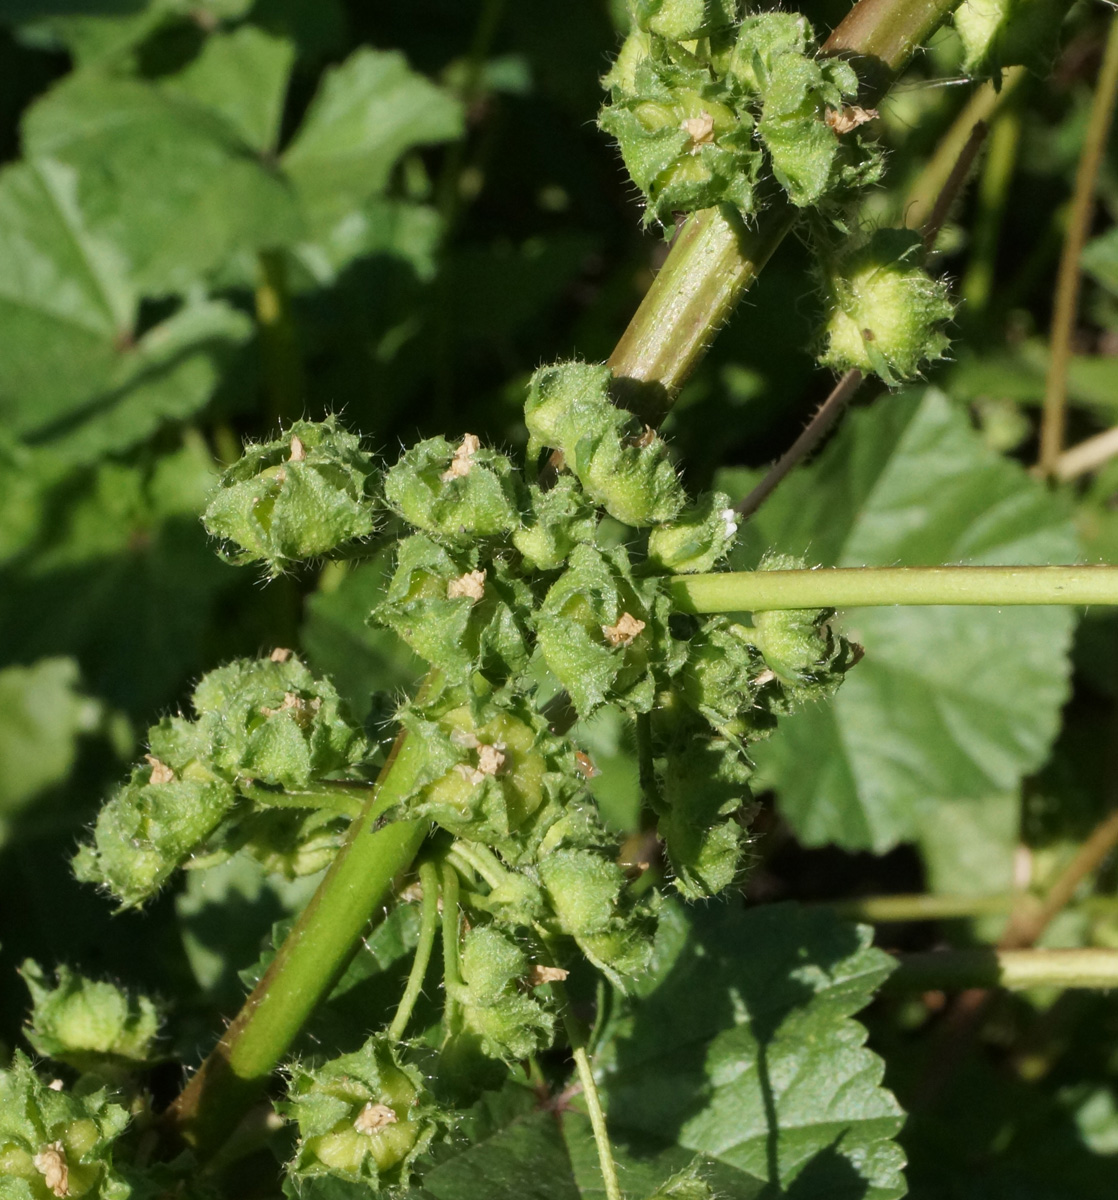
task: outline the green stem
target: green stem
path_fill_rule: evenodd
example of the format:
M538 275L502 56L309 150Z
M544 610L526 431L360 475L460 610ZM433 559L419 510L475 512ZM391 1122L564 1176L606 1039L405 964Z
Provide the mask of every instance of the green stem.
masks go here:
M844 918L879 923L963 919L983 916L1007 914L1013 907L1017 898L1013 893L977 896L938 894L907 894L874 896L831 902L825 905Z
M345 842L316 893L232 1024L164 1116L172 1135L196 1148L203 1160L216 1151L260 1092L308 1017L341 975L373 913L390 889L394 877L408 867L426 836L428 824L420 821L395 821L382 826L382 815L408 795L424 757L423 747L403 739L385 766L376 787L370 789L364 812L351 826Z
M456 841L450 851L450 856L457 856L492 888L496 888L508 878L508 872L489 849L476 843Z
M1118 567L1098 566L981 567L829 568L802 570L738 572L672 577L668 583L677 608L692 613L744 612L789 609L841 608L907 605L1118 605Z
M1067 400L1067 371L1072 352L1080 284L1080 260L1091 222L1096 181L1103 156L1118 94L1118 17L1112 17L1105 52L1096 87L1094 100L1077 172L1070 214L1058 273L1050 341L1050 354L1040 438L1039 471L1045 475L1053 475L1064 444Z
M557 980L549 984L557 1002L570 1043L595 1142L607 1200L623 1200L608 1132L606 1120L587 1048L587 1033L582 1023L572 1011L565 985Z
M302 413L305 402L305 376L287 280L287 257L283 250L260 251L258 258L258 279L255 297L256 316L259 327L263 374L273 418L281 424L298 418Z
M1009 950L983 948L926 952L901 956L897 970L890 977L885 986L890 991L958 990L997 987L1012 990L1046 987L1089 989L1118 987L1118 950L1092 948L1070 949Z
M389 1029L389 1036L394 1041L399 1041L403 1035L423 986L439 924L439 881L437 868L430 862L422 862L417 870L422 891L420 928L416 949L404 994Z
M456 997L463 987L459 964L460 919L459 910L459 878L456 870L451 863L444 861L441 869L442 889L442 939L444 966L445 1003L444 1024L448 1035L453 1032L456 1022L458 1002Z
M241 784L238 788L240 794L260 807L267 808L329 809L352 818L359 817L369 794L369 785L356 786L346 785L301 791L281 790L271 790L254 784Z

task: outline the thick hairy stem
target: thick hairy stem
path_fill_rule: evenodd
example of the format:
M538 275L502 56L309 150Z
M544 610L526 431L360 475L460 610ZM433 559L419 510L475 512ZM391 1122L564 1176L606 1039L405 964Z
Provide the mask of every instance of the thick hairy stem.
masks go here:
M991 567L826 568L810 570L736 572L672 577L668 583L677 608L692 613L744 612L789 609L871 607L905 605L1118 605L1118 567L1007 566Z
M1050 354L1040 438L1039 472L1054 476L1064 443L1066 421L1067 371L1071 355L1080 284L1080 260L1093 213L1095 185L1118 95L1118 17L1113 17L1111 23L1089 123L1077 172L1072 204L1058 274L1050 343Z
M1011 990L1047 987L1093 989L1118 987L1118 951L1098 948L1017 950L982 948L925 952L901 956L897 969L884 986L890 991L914 991L1001 988Z
M217 1150L262 1089L308 1017L341 975L376 907L383 902L396 876L410 865L427 832L427 822L399 821L382 825L382 815L407 795L424 751L403 740L385 766L376 787L372 788L363 814L352 823L345 842L319 888L232 1024L167 1112L164 1121L175 1139L193 1145L204 1159Z

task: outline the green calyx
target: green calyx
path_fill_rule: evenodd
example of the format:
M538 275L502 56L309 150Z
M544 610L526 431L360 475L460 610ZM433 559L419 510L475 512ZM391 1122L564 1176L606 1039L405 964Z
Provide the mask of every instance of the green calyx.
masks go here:
M406 1184L412 1162L425 1150L440 1125L438 1111L417 1068L401 1061L395 1048L381 1035L369 1039L361 1049L319 1065L298 1063L289 1068L288 1098L279 1108L282 1115L298 1123L298 1150L288 1170L295 1179L329 1176L375 1188Z
M707 493L681 513L675 521L653 528L649 533L647 562L661 572L680 573L710 572L728 555L733 546L738 531L738 518L730 504L729 497L722 493Z
M468 434L456 445L439 436L422 442L407 450L384 477L385 501L412 526L452 546L473 546L479 539L508 536L519 527L524 487L507 456L482 447L476 436Z
M111 983L90 980L64 966L58 966L53 987L38 963L26 959L20 971L30 991L33 1007L24 1035L38 1054L67 1064L83 1072L103 1067L143 1067L158 1060L155 1044L159 1032L160 1012L155 1002L145 995L131 994Z
M469 931L464 939L460 962L462 986L456 990L456 998L460 1001L463 1032L486 1057L510 1062L521 1061L547 1048L554 1038L554 1016L537 997L529 992L534 986L528 953L508 934L492 926L480 926Z
M367 538L375 531L374 500L378 473L371 456L361 449L359 438L343 430L332 416L321 422L295 421L285 436L267 443L247 446L243 456L223 474L203 518L207 530L226 545L226 558L237 563L264 562L270 576L277 575L297 561L332 554L355 540Z
M102 1089L78 1095L48 1084L38 1077L26 1056L17 1051L9 1068L0 1070L0 1194L23 1200L52 1200L59 1196L91 1200L125 1200L134 1193L114 1168L112 1145L128 1126L128 1114Z
M194 691L195 719L169 716L148 730L149 755L100 811L91 842L79 848L74 867L79 879L105 885L125 908L144 902L158 890L175 869L204 851L207 840L222 827L231 835L221 844L219 858L244 845L252 850L255 833L262 833L264 856L274 854L286 828L288 872L299 869L298 846L291 846L292 817L270 815L271 806L293 803L306 809L332 808L328 777L346 774L365 761L371 748L352 722L332 683L315 678L306 666L287 651L277 651L268 659L238 660L205 676ZM318 870L317 858L301 860L303 869ZM304 830L319 836L320 826ZM237 826L225 825L236 816Z
M944 282L931 279L924 267L925 252L919 233L900 229L877 229L868 238L838 252L824 267L825 327L821 363L841 372L853 368L876 374L891 387L916 376L924 365L943 356L950 344L942 328L954 313Z
M573 362L543 367L532 376L524 415L530 436L528 452L530 458L547 446L562 452L565 467L573 473L590 499L617 520L638 529L672 520L684 506L687 498L668 457L665 441L610 401L611 372L604 366Z
M851 190L874 182L881 174L881 153L865 143L857 129L875 114L853 104L859 81L850 65L840 60L819 58L811 25L797 13L757 13L736 24L732 5L701 0L636 1L632 6L634 26L605 82L612 99L599 116L602 128L616 138L627 169L647 200L645 223L660 222L671 232L676 215L720 204L732 205L744 218L754 215L764 204L763 175L767 169L796 207L816 206L845 197Z

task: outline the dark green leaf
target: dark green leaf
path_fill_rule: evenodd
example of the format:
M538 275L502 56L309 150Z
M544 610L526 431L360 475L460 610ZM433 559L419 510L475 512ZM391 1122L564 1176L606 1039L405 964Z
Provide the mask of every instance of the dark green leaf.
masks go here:
M866 648L866 657L849 674L833 702L784 718L775 737L757 747L759 774L779 791L781 807L803 842L882 850L918 835L920 807L936 797L980 799L1015 787L1019 779L1041 763L1055 735L1067 691L1069 643L1074 614L1061 608L881 608L855 610L843 616L843 631ZM1073 561L1078 551L1066 507L1014 464L993 453L940 392L930 391L884 399L868 412L856 414L816 466L792 478L747 526L755 554L763 545L808 556L811 562L845 566L956 563L1018 564Z

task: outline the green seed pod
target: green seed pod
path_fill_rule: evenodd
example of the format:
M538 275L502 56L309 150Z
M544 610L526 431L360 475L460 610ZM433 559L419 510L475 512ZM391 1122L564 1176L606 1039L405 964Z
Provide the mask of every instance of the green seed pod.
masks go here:
M25 1035L37 1053L86 1072L102 1067L142 1067L159 1060L154 1045L159 1032L160 1014L156 1004L145 995L129 993L110 983L90 980L60 965L53 986L37 963L29 959L22 964L21 973L30 991L33 1007Z
M411 525L450 545L471 546L480 538L508 536L520 526L520 509L525 504L524 485L506 455L482 447L476 436L467 433L457 446L440 436L421 442L406 451L385 476L384 491L387 502Z
M110 1102L104 1089L79 1096L47 1084L37 1076L26 1056L17 1051L9 1068L0 1070L0 1195L18 1200L51 1200L59 1196L90 1200L124 1200L133 1193L113 1167L112 1144L126 1128L129 1117L123 1108Z
M674 873L676 890L686 899L698 899L714 895L732 884L739 875L745 833L739 817L748 809L751 799L748 783L751 771L738 747L726 739L695 734L678 736L668 749L663 765L660 795L662 807L658 828Z
M91 845L80 847L73 866L79 879L107 886L125 908L141 903L157 891L176 868L190 859L234 812L240 789L261 784L301 792L325 776L344 774L365 761L369 746L348 715L331 683L317 679L290 651L277 650L269 659L237 660L208 674L198 684L193 697L197 719L165 718L148 731L150 753L128 782L111 797L98 816Z
M599 517L576 480L571 475L561 475L550 490L544 491L534 484L529 487L528 511L523 525L513 535L513 544L522 555L528 566L539 571L549 571L563 566L576 545L594 542Z
M968 74L988 73L998 77L1004 67L1021 64L1040 76L1047 75L1059 43L1059 30L1069 6L1061 0L965 0L954 12L953 20L963 46L962 70Z
M666 444L650 430L642 429L632 416L610 403L608 392L611 376L608 367L568 362L539 369L532 377L524 414L530 435L529 450L530 456L546 445L562 451L565 462L592 500L621 522L638 528L672 520L684 506L686 497L667 454Z
M377 473L372 458L360 448L359 439L340 428L333 416L321 422L295 421L286 436L274 441L246 446L243 457L222 475L218 489L203 517L207 530L226 544L226 558L237 563L263 562L273 577L298 560L327 555L352 541L370 536L374 530L374 496Z
M330 681L316 677L295 655L279 649L269 658L237 660L204 676L192 694L199 732L209 737L209 765L232 781L244 777L293 790L304 789L323 776L350 771L368 757L369 745ZM174 722L162 722L149 732L152 754L174 772L189 765L175 756L173 744L164 738L164 730ZM178 733L168 729L171 739Z
M447 682L458 685L477 670L498 687L526 666L531 649L527 621L534 602L527 586L514 578L501 560L491 560L481 568L476 553L453 552L421 534L403 539L398 545L396 567L382 603L373 610L370 621L391 628L421 657L438 666Z
M426 1149L438 1128L439 1116L418 1069L399 1060L392 1045L381 1035L369 1039L361 1049L319 1065L298 1063L289 1068L288 1100L277 1106L282 1115L299 1123L298 1151L288 1170L295 1178L310 1178L327 1175L377 1188L406 1184L413 1160Z
M877 374L890 387L917 375L923 365L943 356L949 343L941 328L954 315L944 282L933 280L924 269L924 249L919 233L900 229L877 229L866 241L839 252L825 268L825 346L820 362L841 372L853 368Z
M465 938L460 964L463 985L456 997L462 1004L463 1029L477 1040L478 1047L485 1057L517 1062L547 1048L554 1037L554 1018L537 999L518 990L518 982L527 981L530 973L528 955L511 937L491 926L481 926L470 931Z
M164 778L165 765L158 761L135 769L129 782L117 790L101 809L94 828L92 843L80 846L72 864L77 879L107 888L123 908L135 907L153 896L173 873L220 825L236 804L236 793L229 781L211 776L205 779L206 768L195 763L179 778Z
M506 710L487 704L478 716L466 704L436 713L410 708L401 715L401 722L409 737L422 745L428 762L424 781L407 804L409 814L434 820L454 835L494 846L511 862L530 859L539 840L562 811L567 798L578 788L570 744L549 733L543 720L522 704Z
M290 880L314 874L330 865L344 841L351 819L348 815L340 815L328 808L305 810L284 807L252 812L240 820L222 849L224 856L242 850L258 861L266 872Z
M737 21L737 0L632 0L630 7L634 23L639 29L648 30L665 38L681 41L691 40L733 27Z
M759 678L767 669L760 652L744 639L748 631L723 616L705 617L687 645L687 660L674 685L688 706L726 736L737 739L756 734L760 727L772 726L771 716L756 708L756 697L763 683Z
M608 930L616 913L619 898L625 877L617 864L590 850L564 849L550 854L539 863L539 874L560 928L563 932L573 936L602 933Z
M648 545L648 563L662 571L676 573L709 572L731 551L737 533L738 519L725 493L708 493L687 509L675 521L654 528L650 531Z
M632 711L649 711L655 690L654 672L661 667L669 673L675 669L675 648L667 634L668 603L652 580L634 583L623 548L603 552L583 544L573 551L567 571L551 586L537 617L537 643L550 670L567 690L580 716L585 717L606 701L616 701Z

